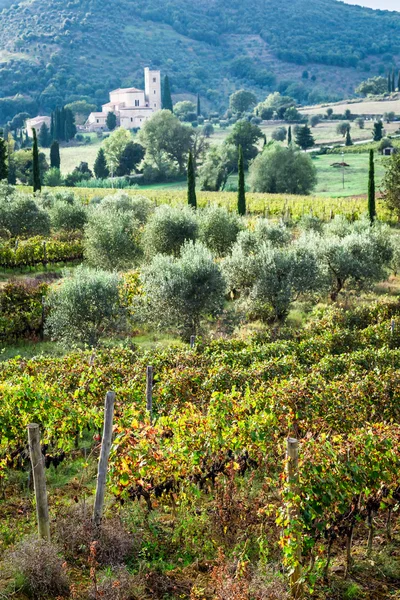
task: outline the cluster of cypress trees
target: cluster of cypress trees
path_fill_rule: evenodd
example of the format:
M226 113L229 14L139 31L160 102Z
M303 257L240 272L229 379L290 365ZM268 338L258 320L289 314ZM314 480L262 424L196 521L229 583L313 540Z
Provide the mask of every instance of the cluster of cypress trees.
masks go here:
M388 76L388 91L389 93L393 93L397 91L400 91L400 70L398 73L396 82L396 73L394 69L393 71L389 71Z
M40 170L39 155L37 135L35 129L33 129L33 147L32 151L33 155L32 154L33 162L33 189L34 193L38 191L39 193L41 190L41 177Z
M75 118L73 113L70 109L62 107L61 109L57 108L51 113L51 123L50 132L52 140L64 141L67 142L74 138L76 131Z

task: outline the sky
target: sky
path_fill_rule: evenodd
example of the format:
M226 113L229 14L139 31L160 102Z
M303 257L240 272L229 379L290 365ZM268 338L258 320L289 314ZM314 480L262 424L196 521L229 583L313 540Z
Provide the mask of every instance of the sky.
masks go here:
M385 10L395 10L400 11L400 0L342 0L349 4L359 5L371 8Z

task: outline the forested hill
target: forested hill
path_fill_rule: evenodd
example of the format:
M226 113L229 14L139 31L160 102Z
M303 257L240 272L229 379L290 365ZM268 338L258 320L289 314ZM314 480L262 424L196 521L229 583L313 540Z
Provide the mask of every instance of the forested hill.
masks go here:
M30 112L51 110L55 105L83 97L98 104L105 100L110 89L123 85L143 85L142 67L149 64L170 75L174 93L199 93L212 105L223 104L231 90L241 87L253 89L260 98L273 89L290 92L300 101L309 102L349 95L360 80L398 66L396 54L400 46L400 14L366 9L331 0L201 0L190 2L183 0L28 0L8 6L8 0L0 0L0 41L1 54L0 87L0 123L22 109ZM23 95L17 98L4 100L17 94Z

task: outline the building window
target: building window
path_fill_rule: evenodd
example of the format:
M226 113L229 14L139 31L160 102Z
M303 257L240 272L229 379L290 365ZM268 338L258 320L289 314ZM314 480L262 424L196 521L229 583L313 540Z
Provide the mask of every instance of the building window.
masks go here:
M156 94L156 90L154 90L154 94Z
M154 105L154 108L158 107L157 106L156 102Z
M135 107L138 107L139 105L139 100L135 100Z
M99 123L99 119L97 119L97 123Z
M155 77L153 79L153 83L157 83L155 82L157 81Z
M130 121L131 119L131 122L133 122L133 118L131 117Z

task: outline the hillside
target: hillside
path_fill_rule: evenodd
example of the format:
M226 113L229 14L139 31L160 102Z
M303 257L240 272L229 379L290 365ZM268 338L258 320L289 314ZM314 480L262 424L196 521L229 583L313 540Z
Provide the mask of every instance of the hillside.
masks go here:
M0 14L0 55L1 61L0 122L20 111L47 111L60 103L84 97L97 103L104 101L110 88L122 85L142 85L142 67L148 64L170 74L175 94L200 94L212 106L226 105L226 97L233 89L245 86L254 90L260 98L273 88L293 94L301 103L340 99L352 93L356 84L370 75L385 71L396 64L400 38L400 14L370 10L344 4L335 0L232 0L227 7L223 0L203 0L193 4L178 0L72 0L66 3L60 0L27 0L4 8ZM0 6L7 6L7 0L1 0Z

